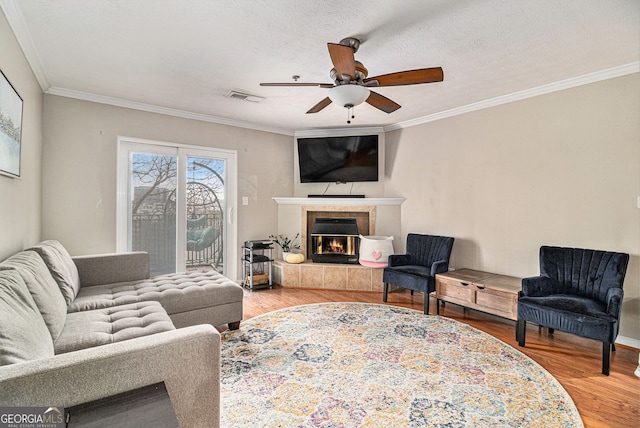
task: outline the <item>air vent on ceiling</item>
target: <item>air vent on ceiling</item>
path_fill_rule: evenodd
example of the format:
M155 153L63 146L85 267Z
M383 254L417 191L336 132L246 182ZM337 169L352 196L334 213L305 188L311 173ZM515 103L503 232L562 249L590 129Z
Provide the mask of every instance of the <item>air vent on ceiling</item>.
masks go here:
M235 91L230 91L227 95L227 97L240 100L255 102L260 102L266 98Z

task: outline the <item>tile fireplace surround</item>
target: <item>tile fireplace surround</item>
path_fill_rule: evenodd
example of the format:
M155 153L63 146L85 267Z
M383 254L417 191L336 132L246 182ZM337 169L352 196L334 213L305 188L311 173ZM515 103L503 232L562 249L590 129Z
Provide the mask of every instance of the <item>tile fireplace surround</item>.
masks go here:
M277 255L273 266L274 282L285 287L368 291L382 291L382 269L365 267L358 264L312 263L307 252L307 239L314 217L357 217L359 232L364 235L394 236L394 249L399 252L399 247L401 206L405 199L401 198L283 198L277 197L273 200L278 204L278 233L290 236L300 233L301 252L305 255L305 262L301 264L291 264L281 261Z
M382 269L369 268L356 264L314 263L308 260L301 264L290 264L281 260L276 260L273 265L274 281L284 287L301 288L330 289L368 291L375 291L382 292L383 288L382 279Z

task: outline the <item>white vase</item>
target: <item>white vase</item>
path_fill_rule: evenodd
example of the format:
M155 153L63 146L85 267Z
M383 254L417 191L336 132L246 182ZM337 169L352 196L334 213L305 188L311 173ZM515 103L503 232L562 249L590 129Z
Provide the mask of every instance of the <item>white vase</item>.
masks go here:
M288 252L283 251L282 253L282 257L285 262L287 258L287 256L291 253L287 251Z

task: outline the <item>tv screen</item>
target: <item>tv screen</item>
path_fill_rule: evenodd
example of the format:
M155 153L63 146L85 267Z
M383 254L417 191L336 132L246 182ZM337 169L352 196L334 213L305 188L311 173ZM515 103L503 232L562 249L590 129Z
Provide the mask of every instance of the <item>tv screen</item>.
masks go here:
M355 182L378 181L378 135L368 135L364 136L327 137L307 138L297 138L300 175L301 183L328 182L338 182L342 183Z

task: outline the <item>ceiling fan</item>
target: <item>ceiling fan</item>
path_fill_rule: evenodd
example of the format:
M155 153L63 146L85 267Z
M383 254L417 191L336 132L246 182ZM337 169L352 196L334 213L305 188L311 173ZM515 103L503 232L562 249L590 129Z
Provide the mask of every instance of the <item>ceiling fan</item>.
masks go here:
M357 105L365 102L387 113L392 113L402 106L388 98L368 89L374 87L408 85L439 82L443 81L443 71L441 67L419 69L397 72L368 78L368 71L361 62L355 60L354 56L360 45L360 40L353 38L344 38L339 44L328 43L328 49L334 67L330 72L330 76L335 83L260 83L261 86L314 86L330 89L328 96L311 108L306 113L317 113L333 102L346 108L350 111ZM299 76L294 76L295 81Z

